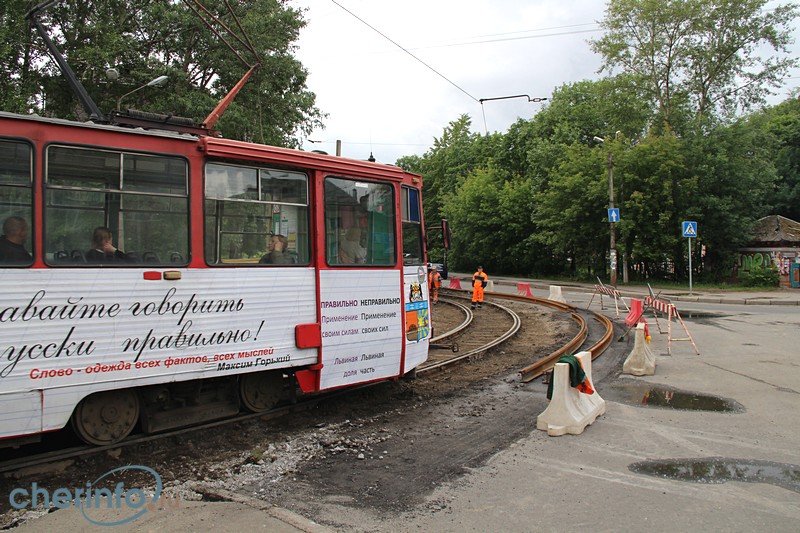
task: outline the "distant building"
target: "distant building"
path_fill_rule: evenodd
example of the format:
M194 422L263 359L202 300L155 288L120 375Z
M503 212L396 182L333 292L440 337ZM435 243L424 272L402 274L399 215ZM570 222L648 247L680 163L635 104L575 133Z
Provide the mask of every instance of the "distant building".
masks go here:
M800 288L800 223L778 215L771 215L758 220L754 228L753 237L746 247L740 249L735 270L737 275L741 272L747 272L754 267L768 265L772 265L778 269L781 275L780 286Z

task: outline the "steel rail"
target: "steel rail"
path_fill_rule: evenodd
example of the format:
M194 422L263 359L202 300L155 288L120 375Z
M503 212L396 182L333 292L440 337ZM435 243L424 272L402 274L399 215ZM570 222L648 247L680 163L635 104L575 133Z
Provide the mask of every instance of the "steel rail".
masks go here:
M575 312L571 312L571 317L579 326L579 332L574 338L562 347L541 359L519 371L521 381L526 383L531 381L552 367L561 356L567 353L573 353L582 346L588 336L588 325L583 317Z
M44 464L71 459L115 449L149 442L168 437L173 437L188 433L199 431L259 418L263 421L270 421L291 414L307 411L314 408L322 401L331 399L368 386L374 385L374 382L328 392L316 393L305 396L296 403L281 406L259 413L245 413L232 417L147 435L135 434L115 444L97 446L91 445L79 446L35 454L27 457L0 462L0 474L19 470Z
M439 302L454 306L460 308L465 314L465 319L461 324L450 330L430 340L432 344L456 335L468 327L471 323L474 317L472 310L467 306L458 302L445 299L440 299Z
M521 320L518 314L506 307L496 303L485 301L484 304L499 308L506 313L512 318L512 326L502 335L492 340L492 341L477 348L432 364L421 364L416 370L417 375L437 368L441 368L446 366L482 353L504 342L515 335L519 330L521 326Z
M493 292L485 294L490 297L531 303L552 308L564 312L569 312L572 318L579 326L579 332L572 340L562 347L519 371L520 380L527 383L537 378L554 367L559 358L564 354L577 351L583 344L588 336L588 325L576 306L543 298ZM591 314L606 330L600 340L585 350L591 352L593 360L603 353L610 345L613 338L613 322L606 316L596 312L581 309L580 312Z

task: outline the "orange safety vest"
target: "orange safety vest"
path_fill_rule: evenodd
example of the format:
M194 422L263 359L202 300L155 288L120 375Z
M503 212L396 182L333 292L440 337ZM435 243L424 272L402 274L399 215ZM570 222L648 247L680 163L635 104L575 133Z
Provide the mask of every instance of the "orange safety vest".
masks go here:
M441 286L441 276L438 271L439 270L435 270L429 273L429 287L435 289L439 289Z
M488 280L488 274L484 271L482 272L478 271L473 274L473 287L477 288L479 286L484 289Z

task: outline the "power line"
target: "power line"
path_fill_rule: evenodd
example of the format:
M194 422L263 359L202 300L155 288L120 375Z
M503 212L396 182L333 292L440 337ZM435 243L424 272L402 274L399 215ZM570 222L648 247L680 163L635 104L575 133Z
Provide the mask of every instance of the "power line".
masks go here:
M563 32L513 37L494 39L478 40L447 44L427 46L417 47L412 48L415 50L453 47L500 42L550 37L588 33L592 33L600 31L605 31L600 28L594 28L596 29L578 30Z
M454 82L416 56L407 49L395 41L342 5L335 0L330 0L343 10L355 18L374 31L393 44L440 77L455 87L460 91L476 102L480 102L477 98L473 96Z

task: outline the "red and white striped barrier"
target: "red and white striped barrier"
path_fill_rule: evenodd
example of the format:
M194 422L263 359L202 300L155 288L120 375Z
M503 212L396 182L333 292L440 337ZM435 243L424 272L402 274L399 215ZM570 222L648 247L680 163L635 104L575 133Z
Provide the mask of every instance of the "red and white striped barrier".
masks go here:
M459 278L454 278L450 277L449 282L448 288L451 289L457 289L461 290L462 289Z
M620 316L618 301L622 301L625 309L629 311L628 306L617 289L603 285L594 284L595 291L587 306L587 310L592 302L595 296L599 295L600 299L601 310L605 309L603 301L603 295L609 296L614 298L616 317L619 318Z
M654 316L660 333L662 333L658 320L658 316L657 312L660 311L668 316L668 354L671 354L671 343L674 341L690 341L697 355L701 355L678 311L674 304L648 296L645 299L645 306L652 308L654 312ZM673 316L680 323L688 337L682 338L673 338L671 333L672 331L672 320Z

